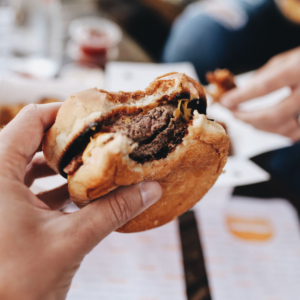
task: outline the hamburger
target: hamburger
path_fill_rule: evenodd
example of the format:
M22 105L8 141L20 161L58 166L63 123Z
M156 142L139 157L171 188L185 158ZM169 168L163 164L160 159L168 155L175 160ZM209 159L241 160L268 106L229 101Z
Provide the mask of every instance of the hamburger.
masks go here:
M55 123L44 136L43 149L46 160L53 169L68 179L68 186L71 200L80 208L120 186L132 185L146 180L156 180L161 184L163 191L162 199L118 229L119 232L137 232L160 226L172 220L196 204L213 185L221 173L226 162L229 143L228 137L222 126L206 117L206 96L200 83L182 73L170 73L157 78L143 91L114 93L94 88L71 95L60 108Z

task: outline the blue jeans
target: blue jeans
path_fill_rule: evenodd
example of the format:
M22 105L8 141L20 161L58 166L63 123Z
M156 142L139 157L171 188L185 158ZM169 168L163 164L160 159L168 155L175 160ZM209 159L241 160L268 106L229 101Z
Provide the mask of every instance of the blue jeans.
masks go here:
M272 179L273 178L280 182L292 192L296 196L300 199L300 141L291 146L284 148L272 151L265 153L253 158L254 162L255 162L272 175ZM299 208L299 205L296 206Z
M205 83L205 72L213 70L217 68L227 68L236 73L243 72L254 69L264 64L268 59L277 54L300 45L300 27L285 19L272 0L220 0L220 6L229 16L225 22L214 16L214 14L207 12L212 3L205 4L198 2L191 4L174 23L164 49L162 57L162 62L172 62L189 61L193 63L202 82ZM231 19L233 24L227 24L231 22Z

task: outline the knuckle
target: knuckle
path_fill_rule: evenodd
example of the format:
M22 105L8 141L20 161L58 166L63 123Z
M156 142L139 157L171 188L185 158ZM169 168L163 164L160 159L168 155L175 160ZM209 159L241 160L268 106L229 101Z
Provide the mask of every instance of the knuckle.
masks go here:
M32 103L30 104L29 104L22 108L21 112L20 113L28 115L35 115L37 113L38 109L38 108L37 104Z
M128 202L128 201L121 192L114 192L109 198L109 202L112 212L112 220L113 224L114 224L119 227L119 226L123 225L126 221L130 219L132 215L132 211L131 207Z
M37 110L37 104L32 103L27 105L21 110L24 112L29 112Z
M276 55L269 59L266 65L270 66L274 66L279 64L283 62L285 60L285 56L281 53L281 54Z
M274 56L268 60L267 65L271 65L275 63L279 60L281 59L280 54L276 56Z

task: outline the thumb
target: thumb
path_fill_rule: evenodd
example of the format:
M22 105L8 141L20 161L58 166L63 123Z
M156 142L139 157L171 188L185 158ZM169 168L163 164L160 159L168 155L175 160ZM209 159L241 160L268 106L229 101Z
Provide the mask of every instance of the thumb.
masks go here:
M86 253L88 252L110 233L140 213L160 199L162 195L162 189L158 182L148 181L131 186L125 187L121 187L95 201L78 211L68 216L70 219L72 228L75 232L72 236L76 239L77 249L81 249Z

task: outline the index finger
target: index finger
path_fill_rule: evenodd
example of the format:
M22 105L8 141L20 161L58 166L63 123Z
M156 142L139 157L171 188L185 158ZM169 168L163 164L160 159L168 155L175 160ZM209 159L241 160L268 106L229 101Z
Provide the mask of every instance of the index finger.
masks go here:
M287 67L284 69L280 68L276 69L272 65L269 67L264 67L259 70L255 74L244 87L236 88L224 94L220 102L225 106L229 108L235 107L239 104L248 100L268 94L276 90L285 86L290 86L294 84L297 80L297 76L295 76L294 72Z
M1 163L0 174L6 176L10 176L19 180L23 181L27 165L31 160L34 154L38 148L45 132L54 122L58 111L62 103L52 103L50 104L43 104L39 105L35 104L31 104L22 109L20 113L0 132L0 159Z

